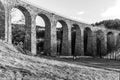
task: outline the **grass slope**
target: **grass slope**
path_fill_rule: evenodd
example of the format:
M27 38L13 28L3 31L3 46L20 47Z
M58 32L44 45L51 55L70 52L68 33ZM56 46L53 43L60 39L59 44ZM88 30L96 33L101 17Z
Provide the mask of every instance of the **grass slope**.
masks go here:
M21 54L20 52L16 50L13 46L2 41L0 41L0 80L119 80L119 74L115 72L99 69L90 67L82 66L75 64L71 64L66 62L54 60L42 58L29 56Z

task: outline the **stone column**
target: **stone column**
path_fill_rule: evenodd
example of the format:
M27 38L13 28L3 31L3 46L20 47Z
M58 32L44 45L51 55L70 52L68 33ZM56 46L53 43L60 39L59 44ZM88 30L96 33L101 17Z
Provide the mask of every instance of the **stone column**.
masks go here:
M30 14L31 13L27 13L26 11L22 13L25 15L25 36L24 45L24 49L30 51L31 53L31 34L32 20L31 16L32 17Z
M9 16L8 11L9 10L5 8L5 41L8 42L8 23L9 17L8 19Z
M51 35L51 46L50 44L51 48L50 47L51 50L51 56L57 56L57 33L56 28L57 22L54 15L52 15L51 26L51 33L50 31Z
M76 56L80 56L82 52L81 51L81 31L80 27L76 29L76 33L75 46L75 54Z
M119 49L120 47L120 34L118 32L116 43L116 49Z
M37 51L36 46L36 16L34 15L32 15L31 20L32 21L31 28L31 51L32 55L36 55L37 53L36 49Z
M101 48L101 53L105 54L103 55L107 54L107 33L104 32L103 38L102 42L103 41L101 46L102 50Z
M92 32L91 30L87 32L87 37L88 35L87 40L87 53L86 51L87 55L88 56L92 56L93 52L92 54L92 46L93 42L92 44L93 34L93 30Z
M62 47L62 51L61 55L64 56L71 56L71 25L68 21L67 24L68 25L64 27L63 25L63 34ZM65 29L65 27L66 27L66 28Z
M120 33L114 33L114 49L117 49L117 38L119 34Z
M9 11L6 5L5 10L5 41L8 42L8 29L9 17Z
M5 40L5 7L6 7L3 1L0 1L0 6L1 4L0 11L0 16L1 14L0 19L0 26L1 24L0 29L0 39Z
M56 56L57 52L57 45L56 32L56 22L55 18L53 14L52 13L49 19L50 19L50 22L47 23L45 27L45 37L44 50L45 54L49 56Z
M91 43L92 47L92 51L94 58L96 56L97 52L97 47L96 38L96 34L93 30L92 35L92 45Z
M50 20L46 20L48 21L45 21L45 32L44 45L44 53L49 56L51 55L51 24ZM48 18L47 17L47 19L48 19ZM46 24L46 22L47 22L47 23Z
M12 32L11 19L10 12L11 8L7 6L6 5L5 12L5 41L9 43L10 45L12 42Z
M80 37L81 35L80 46L80 52L81 56L84 56L84 30L85 29L81 28L81 33Z

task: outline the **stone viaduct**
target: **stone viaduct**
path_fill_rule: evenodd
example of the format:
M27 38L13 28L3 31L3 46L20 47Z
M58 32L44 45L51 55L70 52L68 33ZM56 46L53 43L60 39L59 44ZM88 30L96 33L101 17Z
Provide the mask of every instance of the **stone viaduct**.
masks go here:
M77 21L61 16L56 14L49 11L44 10L33 5L22 1L20 0L0 0L0 16L5 19L4 20L2 24L4 24L4 26L0 26L0 34L4 34L0 36L0 37L10 44L12 44L12 33L11 18L10 13L12 8L16 8L18 9L24 14L25 18L26 31L25 44L26 49L30 50L33 55L36 55L36 50L37 52L36 45L36 40L37 42L36 35L36 24L35 19L36 21L36 16L38 16L42 17L45 22L45 39L44 50L46 54L50 54L52 56L56 56L60 54L57 54L57 41L56 28L57 22L61 23L62 24L63 32L62 41L61 56L72 56L73 51L75 56L85 56L83 55L91 56L99 56L106 55L108 51L109 50L116 49L120 47L120 31L118 30L107 29L103 26L94 26ZM76 35L75 36L74 46L72 43L71 45L72 41L71 35L72 31L75 31ZM72 48L73 47L75 48ZM72 50L73 49L75 50Z

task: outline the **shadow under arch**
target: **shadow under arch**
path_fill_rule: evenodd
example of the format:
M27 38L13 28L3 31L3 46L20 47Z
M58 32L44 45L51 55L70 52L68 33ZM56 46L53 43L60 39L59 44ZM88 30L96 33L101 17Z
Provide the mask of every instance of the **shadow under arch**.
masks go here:
M88 27L87 26L84 30L84 52L85 56L92 56L93 52L92 54L92 32L90 28Z
M58 56L62 54L61 53L62 49L61 50L62 46L62 42L63 32L63 25L59 22L57 22L56 27L56 32L57 44L57 54Z
M81 30L78 24L73 24L71 30L71 48L72 56L80 56L80 48L81 34Z
M43 51L44 55L51 55L51 24L50 20L47 15L43 14L44 13L39 13L38 16L42 18L45 24L44 38L43 47Z
M106 49L105 46L106 42L105 44L105 39L104 32L102 30L98 30L97 32L96 30L96 40L97 52L96 56L102 58L103 55L104 57Z
M68 56L68 43L69 45L68 38L68 26L66 22L62 20L58 20L57 22L59 22L62 26L60 33L61 33L60 47L59 52L60 52L59 55L64 56Z
M18 6L14 6L11 10L14 8L15 8L21 11L23 14L25 18L25 22L24 29L25 32L24 39L22 42L23 42L23 47L25 51L27 50L31 52L31 16L29 11L24 7L20 5L16 5Z
M0 0L0 39L5 40L5 8L2 2Z
M108 53L112 52L115 48L115 42L114 33L112 32L108 32L107 35L107 53Z

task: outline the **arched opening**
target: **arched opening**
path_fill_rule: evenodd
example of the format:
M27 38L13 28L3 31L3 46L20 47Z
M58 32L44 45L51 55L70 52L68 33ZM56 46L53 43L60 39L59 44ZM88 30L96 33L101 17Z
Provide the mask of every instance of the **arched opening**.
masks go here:
M22 52L23 49L25 53L27 53L31 52L31 17L29 12L28 11L28 10L21 6L17 6L11 10L11 19L12 33L12 42L14 45L19 47Z
M38 14L38 16L36 18L36 31L37 45L37 55L47 55L50 49L50 39L51 35L50 32L51 24L49 19L46 15L42 14Z
M100 57L101 59L104 54L104 48L105 42L104 35L103 31L99 30L96 32L96 40L97 52L96 56Z
M77 41L80 41L81 37L81 31L79 27L79 25L75 24L74 23L71 29L71 48L72 52L71 50L73 56L75 56L80 55L76 53L78 52L75 51L77 48L77 51L80 49L80 42ZM79 53L80 53L80 52L79 51Z
M56 31L57 35L56 33L57 37L57 54L60 55L61 55L62 46L62 42L63 30L63 25L59 22L57 22L56 30L57 32Z
M36 33L37 45L36 44L37 48L37 55L39 55L40 53L40 55L44 53L44 46L45 32L45 23L42 17L38 16L36 18Z
M60 55L64 56L68 54L67 52L68 42L68 27L66 23L67 22L65 22L62 20L58 20L57 25L57 30L59 28L58 32L57 33L57 43L58 41L57 45L57 49L58 55Z
M107 53L109 53L113 51L115 46L114 47L115 44L114 40L115 42L114 35L112 32L108 32L107 35Z
M88 27L86 27L84 31L84 52L85 56L92 56L92 32L90 28Z
M0 39L5 40L5 9L3 4L2 3L1 1L0 4Z
M117 36L116 47L116 49L120 49L120 32Z

